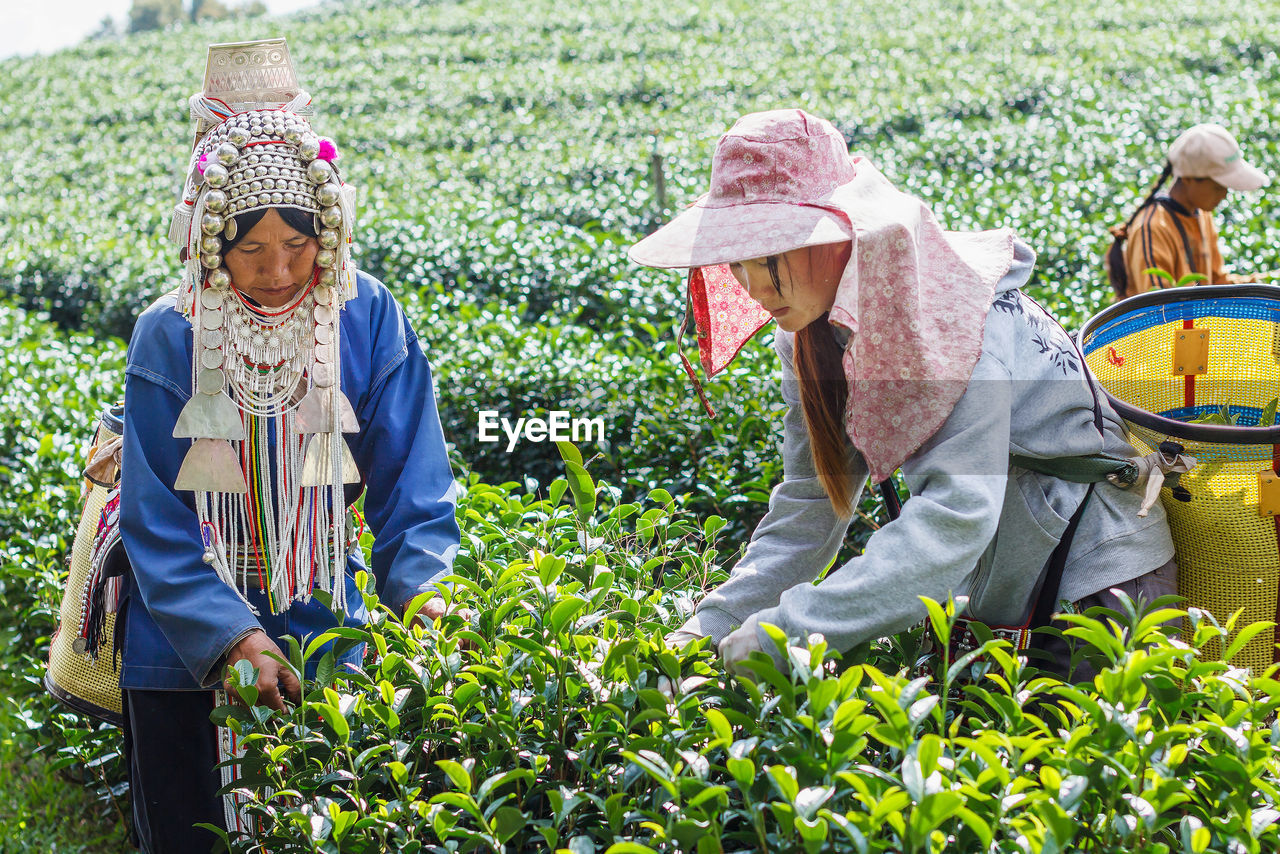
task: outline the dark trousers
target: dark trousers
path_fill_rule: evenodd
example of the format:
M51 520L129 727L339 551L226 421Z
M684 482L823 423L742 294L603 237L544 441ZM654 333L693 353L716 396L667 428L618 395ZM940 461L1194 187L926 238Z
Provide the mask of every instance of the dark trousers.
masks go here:
M148 854L199 854L224 849L215 833L192 826L203 821L225 829L223 801L216 793L222 786L215 727L208 718L215 705L213 691L191 691L187 692L124 690L124 747L128 760L134 830L142 851Z
M1161 596L1177 594L1177 565L1171 560L1165 564L1141 576L1079 599L1073 604L1077 613L1083 613L1092 607L1101 606L1123 613L1120 601L1110 590L1120 590L1136 602L1140 599L1148 604ZM1032 645L1043 653L1043 658L1033 664L1068 681L1079 683L1092 681L1099 671L1092 661L1078 654L1076 641L1065 637L1036 634ZM1070 628L1066 622L1055 622L1055 627L1061 629ZM1181 620L1174 620L1169 625L1176 630L1181 626ZM1073 664L1073 652L1077 653Z

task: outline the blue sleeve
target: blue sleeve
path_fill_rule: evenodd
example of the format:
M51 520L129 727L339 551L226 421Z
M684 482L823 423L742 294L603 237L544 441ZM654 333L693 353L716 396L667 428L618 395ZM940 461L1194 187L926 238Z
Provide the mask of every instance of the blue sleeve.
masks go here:
M433 582L450 572L461 538L455 515L456 489L448 458L428 361L400 308L383 289L371 322L371 381L366 395L353 402L363 429L351 450L366 481L364 513L375 538L372 559L379 597L388 607L399 610L417 594L433 589Z
M260 624L244 602L202 560L203 548L190 492L181 497L172 487L191 440L172 438L172 429L189 394L189 356L180 339L160 333L155 324L140 322L131 347L126 379L121 492L128 499L122 502L119 522L140 600L186 667L201 686L218 677L211 672L234 640Z

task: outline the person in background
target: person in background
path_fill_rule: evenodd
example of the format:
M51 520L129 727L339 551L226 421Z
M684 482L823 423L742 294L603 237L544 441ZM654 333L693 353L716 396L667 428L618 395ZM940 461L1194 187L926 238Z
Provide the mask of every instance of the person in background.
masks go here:
M1155 188L1124 229L1126 239L1123 256L1128 286L1117 296L1126 297L1155 288L1168 287L1190 273L1207 277L1200 284L1232 284L1252 282L1270 274L1243 275L1226 272L1212 213L1226 198L1230 190L1249 191L1267 186L1269 177L1245 161L1236 139L1224 128L1215 124L1198 124L1183 132L1171 145L1162 175ZM1171 175L1175 179L1167 194L1159 191ZM1161 269L1170 275L1174 282L1146 270Z

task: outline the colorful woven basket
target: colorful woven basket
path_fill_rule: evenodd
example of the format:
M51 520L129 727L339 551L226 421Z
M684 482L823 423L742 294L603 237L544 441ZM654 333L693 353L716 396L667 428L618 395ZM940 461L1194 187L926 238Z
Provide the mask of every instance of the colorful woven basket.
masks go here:
M1280 510L1280 428L1257 425L1268 405L1280 396L1280 288L1251 285L1188 287L1150 291L1115 304L1090 320L1079 334L1087 363L1130 428L1133 445L1143 454L1155 451L1164 442L1176 442L1197 459L1197 466L1180 478L1190 500L1175 500L1170 489L1161 491L1176 550L1180 591L1189 605L1208 611L1223 625L1234 612L1244 610L1235 632L1256 621L1277 619L1280 582L1280 533L1276 515ZM1277 659L1274 633L1264 631L1247 644L1230 663L1261 673ZM1235 425L1186 423L1220 412L1224 405ZM1206 653L1220 656L1224 649L1215 643Z
M47 690L71 709L118 726L121 722L122 702L114 640L115 609L120 580L127 561L118 533L118 456L100 453L121 436L123 408L118 406L104 411L86 458L92 471L87 471L81 517L68 561L69 572L60 609L59 625L50 642L48 665L44 681Z

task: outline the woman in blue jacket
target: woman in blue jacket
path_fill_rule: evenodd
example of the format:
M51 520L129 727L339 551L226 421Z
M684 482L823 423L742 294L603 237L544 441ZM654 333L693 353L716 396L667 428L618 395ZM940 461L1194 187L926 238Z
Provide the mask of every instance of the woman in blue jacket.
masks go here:
M179 245L187 268L183 283L140 315L128 350L120 525L132 569L125 592L122 676L135 831L144 850L158 853L210 850L215 837L192 826L200 821L246 833L234 803L215 794L233 772L214 768L235 751L229 734L208 721L228 666L245 660L258 670L259 701L280 710L301 691L293 674L277 661L288 635L304 642L340 622L357 626L368 617L352 575L364 566L347 507L364 488L364 513L376 538L371 569L381 601L400 610L448 573L459 543L452 479L426 358L403 313L385 286L351 265L352 189L340 178L337 145L314 134L307 118L309 95L279 81L293 76L283 41L212 47L204 92L190 99L198 136L170 235ZM220 67L256 68L261 79L217 75ZM317 589L332 596L333 611L311 595ZM359 663L362 649L341 655L339 663ZM445 602L434 598L426 612L439 617Z

